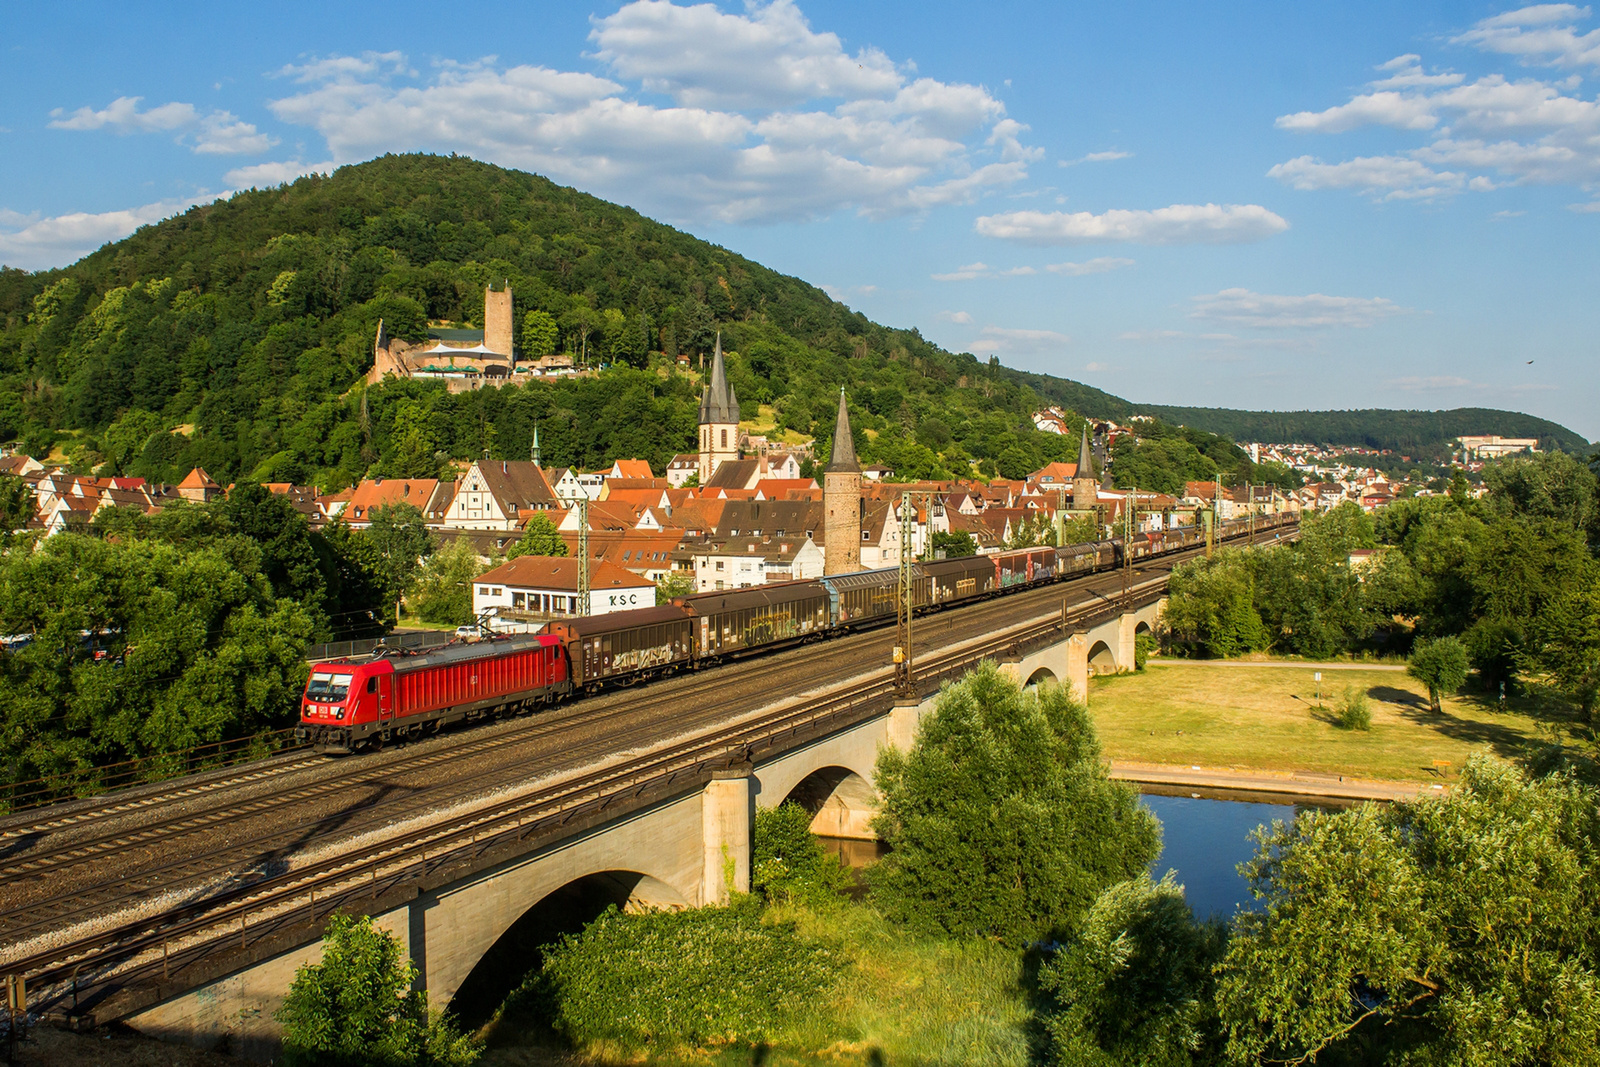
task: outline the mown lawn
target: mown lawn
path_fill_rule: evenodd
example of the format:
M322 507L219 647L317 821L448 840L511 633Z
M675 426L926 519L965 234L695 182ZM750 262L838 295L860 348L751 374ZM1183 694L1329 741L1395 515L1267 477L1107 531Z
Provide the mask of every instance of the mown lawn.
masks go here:
M1446 698L1439 716L1429 710L1426 689L1402 671L1366 668L1323 670L1319 709L1312 666L1234 665L1201 661L1152 661L1144 673L1102 677L1091 680L1090 708L1107 755L1113 759L1156 763L1341 774L1379 779L1438 781L1434 761L1449 761L1444 777L1454 777L1471 754L1483 751L1506 759L1519 755L1547 721L1564 728L1572 722L1561 704L1530 697L1510 700L1502 713L1494 700L1476 696ZM1335 725L1337 706L1347 685L1366 691L1372 712L1371 731L1344 730Z

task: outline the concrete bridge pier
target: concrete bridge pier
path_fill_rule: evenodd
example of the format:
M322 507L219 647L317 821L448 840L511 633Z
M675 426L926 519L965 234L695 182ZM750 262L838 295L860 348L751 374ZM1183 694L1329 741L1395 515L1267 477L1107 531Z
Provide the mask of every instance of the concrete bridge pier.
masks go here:
M705 787L702 800L703 846L703 865L700 900L701 905L725 904L733 892L750 892L751 835L754 807L751 767L746 764L715 773Z

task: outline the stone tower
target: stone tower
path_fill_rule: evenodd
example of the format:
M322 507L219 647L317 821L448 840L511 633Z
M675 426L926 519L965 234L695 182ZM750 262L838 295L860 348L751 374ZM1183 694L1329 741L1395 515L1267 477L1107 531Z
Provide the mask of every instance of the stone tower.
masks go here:
M512 291L508 283L503 283L498 292L492 285L486 288L484 303L484 346L493 352L511 358L513 354L514 335L513 300Z
M1074 510L1085 511L1096 508L1098 499L1098 481L1095 470L1087 422L1083 430L1077 466L1072 485Z
M708 485L715 470L723 461L738 458L738 426L740 415L736 394L727 379L719 332L716 339L710 379L703 392L699 418L699 484Z
M842 387L830 462L824 473L824 551L826 576L861 571L861 495L862 473L855 453L843 388Z

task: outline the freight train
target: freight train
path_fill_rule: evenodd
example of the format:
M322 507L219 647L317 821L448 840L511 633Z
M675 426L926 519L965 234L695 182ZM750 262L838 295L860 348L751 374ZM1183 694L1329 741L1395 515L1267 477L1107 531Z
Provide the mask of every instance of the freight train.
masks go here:
M419 654L391 651L365 661L333 660L312 665L303 699L297 738L323 752L341 753L380 748L385 742L436 732L453 723L528 712L578 694L637 683L685 669L699 669L739 657L880 625L896 617L900 575L897 567L829 577L694 594L658 606L549 622L540 634L499 636ZM1143 536L1129 543L1105 541L1056 548L1042 547L914 563L912 595L918 614L1121 566L1126 553L1136 560L1193 547L1204 535L1187 527ZM1246 520L1221 524L1224 539L1246 532ZM1257 531L1293 522L1292 516L1258 519Z

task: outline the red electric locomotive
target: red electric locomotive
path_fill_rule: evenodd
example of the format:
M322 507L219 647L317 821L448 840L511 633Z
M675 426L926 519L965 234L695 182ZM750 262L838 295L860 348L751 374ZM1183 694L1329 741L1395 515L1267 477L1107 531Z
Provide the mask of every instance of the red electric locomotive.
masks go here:
M308 680L297 737L323 752L345 752L380 747L388 739L438 731L448 724L494 714L522 711L560 699L573 690L570 665L564 643L556 637L537 635L502 638L411 656L385 656L362 663L344 660L313 664Z

